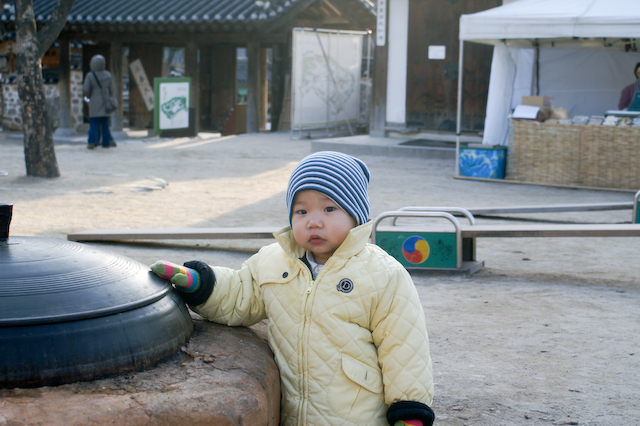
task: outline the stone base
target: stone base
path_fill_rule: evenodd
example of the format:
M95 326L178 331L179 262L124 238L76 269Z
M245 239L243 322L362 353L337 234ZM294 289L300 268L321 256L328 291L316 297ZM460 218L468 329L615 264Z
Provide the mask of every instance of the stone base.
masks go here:
M53 132L54 137L57 136L65 137L68 136L73 136L77 135L76 130L73 128L63 128L59 127Z
M111 131L111 134L114 140L118 141L128 139L129 136L127 132L125 131Z
M279 373L267 343L251 330L243 327L226 327L194 318L194 335L180 353L150 369L97 380L53 387L0 390L0 424L66 426L117 424L125 426L159 425L233 425L237 424L277 426L279 422L280 392Z

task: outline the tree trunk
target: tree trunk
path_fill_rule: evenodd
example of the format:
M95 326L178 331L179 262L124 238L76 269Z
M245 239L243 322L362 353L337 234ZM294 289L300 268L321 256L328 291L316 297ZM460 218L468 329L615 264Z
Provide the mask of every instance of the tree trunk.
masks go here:
M41 60L47 50L58 36L63 27L72 8L75 0L58 0L57 5L45 27L39 33L36 25L32 0L15 0L16 16L16 54L17 82L23 120L25 161L27 176L52 178L60 176L54 146L52 125L46 101L42 75Z
M41 67L41 59L35 56L32 40L22 40L23 48L17 56L17 80L18 90L22 111L23 123L25 160L27 176L52 178L61 176L59 170L55 153L51 121L46 102Z

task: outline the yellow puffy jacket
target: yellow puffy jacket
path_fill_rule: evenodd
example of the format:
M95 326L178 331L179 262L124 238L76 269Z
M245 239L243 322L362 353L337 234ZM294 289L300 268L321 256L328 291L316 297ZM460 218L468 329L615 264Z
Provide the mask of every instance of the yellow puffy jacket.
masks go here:
M245 262L240 270L212 266L217 281L211 296L194 310L209 320L222 324L250 326L268 317L268 339L280 371L282 396L281 425L387 425L386 412L391 404L401 401L415 401L431 406L433 395L432 368L424 312L409 274L399 263L376 245L368 244L371 227L370 221L351 230L347 238L327 262L315 280L301 258L306 253L295 241L289 227L274 234L278 242L265 247Z

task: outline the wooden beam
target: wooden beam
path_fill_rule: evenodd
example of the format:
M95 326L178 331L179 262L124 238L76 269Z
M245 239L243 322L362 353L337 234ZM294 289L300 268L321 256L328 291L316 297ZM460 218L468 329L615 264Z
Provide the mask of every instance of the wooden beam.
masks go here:
M547 238L568 237L640 237L640 224L530 224L522 225L464 225L460 227L462 238L520 238L543 237ZM453 227L416 225L381 226L377 227L376 232L404 232L429 233L454 232Z
M370 14L370 19L364 20L362 19L367 15L354 13L354 6L349 7L349 3L342 0L322 0L328 6L345 21L351 23L351 25L358 28L371 30L375 29L375 15Z
M306 9L313 4L317 0L301 0L293 7L286 13L280 18L260 28L261 32L268 33L276 32L278 30L282 28L286 28L297 16L301 12Z
M535 225L481 225L465 226L461 227L462 238L498 238L549 237L640 237L640 224L562 224L554 225L537 224Z
M190 42L186 44L185 55L185 75L191 78L191 87L190 94L191 98L189 110L190 118L189 116L190 126L193 125L192 134L191 136L196 136L199 131L200 103L200 69L198 61L198 45L194 42Z
M66 37L60 37L59 40L60 49L59 58L59 79L60 101L60 119L59 128L64 129L71 129L74 127L71 121L71 91L70 87L71 81L70 74L70 40Z
M259 42L256 40L252 40L247 45L247 64L248 68L247 75L247 133L257 133L259 130L259 92L260 82L259 55Z
M268 48L259 48L259 98L258 121L259 121L258 128L261 131L266 130L267 117L268 113L268 94L269 90L268 77Z
M477 225L461 226L461 232L462 238L511 238L544 237L548 238L567 237L640 237L640 224L560 224L556 225L540 224L532 225ZM115 241L148 240L201 239L270 239L280 228L275 227L247 228L178 228L156 229L102 229L85 231L68 234L67 239L71 241ZM404 232L409 229L413 232L447 232L443 227L417 227L413 225L395 225L397 226L378 227L377 232Z
M116 98L118 101L119 108L112 114L113 120L112 127L112 131L119 132L123 131L123 110L122 81L123 69L122 71L123 63L123 49L122 42L116 40L111 43L110 50L110 71L112 75L112 79Z
M525 206L506 207L484 208L480 208L468 209L470 213L476 216L486 215L509 214L538 213L572 212L579 211L595 211L618 210L633 209L633 202L621 202L619 203L607 203L585 204L569 205Z
M247 33L232 34L220 33L199 33L195 34L187 33L118 33L108 32L92 33L88 34L84 33L70 32L69 35L70 39L82 41L109 42L108 43L118 40L124 44L133 42L138 43L151 43L169 47L176 47L183 46L188 42L192 41L200 45L214 45L222 43L232 43L242 45L247 43L250 39L251 35ZM274 43L286 43L288 33L275 33L271 34L259 34L260 44L267 45Z
M235 46L230 44L219 44L212 47L211 58L213 71L211 76L212 80L211 84L210 101L212 108L212 118L214 127L217 131L222 132L236 104L236 87L237 83L236 70L237 55Z
M187 239L270 239L274 238L272 234L282 228L273 227L255 228L248 227L246 228L178 228L156 229L103 229L84 231L70 234L66 237L70 241L120 241L143 240L164 240Z
M385 25L385 31L387 31L385 37L386 43L382 46L375 44L374 59L374 65L370 122L370 136L381 137L387 135L385 130L386 124L387 83L388 75L387 71L388 53L388 25ZM388 16L388 0L387 3L387 11L386 16Z
M287 45L279 44L274 44L272 51L272 63L271 108L271 127L272 131L282 130L279 128L280 116L284 101L285 87L285 75L289 72L288 55L288 49Z

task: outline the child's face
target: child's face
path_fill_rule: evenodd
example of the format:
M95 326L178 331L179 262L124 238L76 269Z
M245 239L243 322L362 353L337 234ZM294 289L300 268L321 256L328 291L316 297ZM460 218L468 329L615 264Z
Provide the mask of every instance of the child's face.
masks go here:
M300 246L310 251L317 263L324 264L342 243L352 228L356 226L356 220L339 207L333 200L321 193L311 190L304 190L297 193L294 199L291 222L294 238Z

